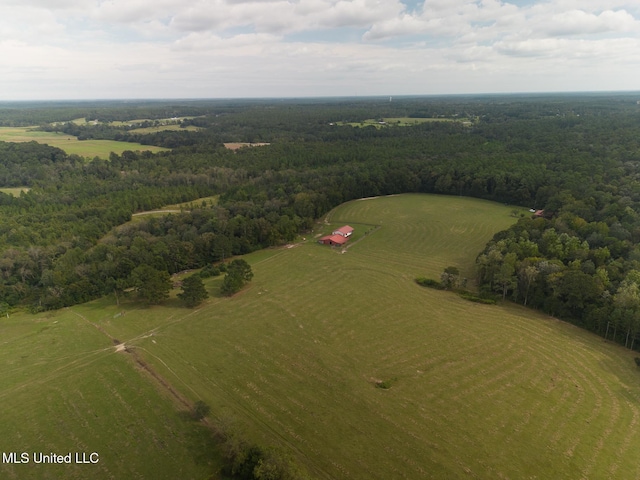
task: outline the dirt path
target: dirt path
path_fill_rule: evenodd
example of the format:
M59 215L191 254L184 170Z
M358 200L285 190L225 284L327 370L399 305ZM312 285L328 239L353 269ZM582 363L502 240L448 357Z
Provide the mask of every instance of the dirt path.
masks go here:
M136 366L147 374L166 392L180 405L188 409L192 408L191 402L187 399L171 386L171 384L155 371L145 362L135 350L137 349L144 350L149 354L154 356L159 361L181 381L189 388L191 389L183 380L170 369L168 365L159 358L141 347L131 345L129 346L124 342L119 341L100 326L90 321L83 315L71 309L68 309L74 314L84 320L110 339L115 345L115 351L129 354L135 363ZM152 330L150 334L142 334L130 340L150 337L157 328ZM187 317L182 317L181 320Z
M67 307L65 308L70 311L75 315L79 317L102 333L108 337L115 343L121 344L120 343L120 342L112 336L99 325L96 324L87 319L86 317L79 313Z
M351 247L368 238L380 229L381 227L382 226L378 225L368 233L364 235L360 238L352 243L347 244L345 248L348 249Z

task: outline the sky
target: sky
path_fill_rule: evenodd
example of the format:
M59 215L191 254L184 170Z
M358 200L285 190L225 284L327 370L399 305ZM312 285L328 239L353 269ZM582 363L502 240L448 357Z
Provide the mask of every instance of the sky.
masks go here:
M640 90L640 0L133 0L0 0L0 100L298 97L449 94Z

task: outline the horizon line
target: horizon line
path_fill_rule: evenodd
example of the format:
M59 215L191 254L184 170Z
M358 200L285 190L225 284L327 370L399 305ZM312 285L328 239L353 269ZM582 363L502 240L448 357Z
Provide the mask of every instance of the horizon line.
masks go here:
M625 95L640 94L640 90L581 90L569 91L536 91L502 92L454 93L419 94L395 94L391 93L385 94L359 95L322 95L314 96L310 95L292 96L249 96L243 97L239 96L217 97L100 97L88 98L56 98L22 99L0 99L0 104L13 103L42 103L65 102L79 103L86 102L147 102L170 101L253 101L263 100L279 101L288 100L331 100L354 99L409 98L465 97L512 96L533 96L584 95Z

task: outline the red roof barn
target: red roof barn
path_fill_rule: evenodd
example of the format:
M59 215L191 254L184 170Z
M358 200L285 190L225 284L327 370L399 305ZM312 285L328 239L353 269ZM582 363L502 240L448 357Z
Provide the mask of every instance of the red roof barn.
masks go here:
M344 245L348 240L348 238L347 237L336 234L337 235L329 235L322 237L319 239L319 243L327 245L336 246Z
M332 232L333 235L339 235L344 237L348 237L353 233L354 229L353 227L346 225Z

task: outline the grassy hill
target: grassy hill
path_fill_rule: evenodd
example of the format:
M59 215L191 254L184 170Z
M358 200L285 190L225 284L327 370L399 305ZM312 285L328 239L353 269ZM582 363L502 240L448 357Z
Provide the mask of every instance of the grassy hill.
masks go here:
M306 468L313 478L640 478L640 467L634 454L640 449L640 375L631 353L572 326L514 305L490 306L470 303L450 293L421 288L412 281L418 275L437 277L445 266L457 265L465 276L471 276L474 258L491 236L512 223L511 207L459 197L405 195L348 202L334 210L314 234L290 248L261 251L246 257L256 275L248 288L230 299L215 295L196 310L185 309L173 298L165 306L143 309L133 302L118 306L108 298L46 316L20 318L0 323L4 344L0 356L5 368L0 380L3 408L0 424L13 432L3 443L3 450L70 448L69 443L104 452L97 475L145 475L154 467L154 478L189 478L217 464L199 465L192 454L206 448L206 438L190 443L192 425L180 420L170 393L138 366L137 357L180 396L192 401L203 398L212 408L212 418L233 424L256 443L280 446ZM348 222L357 229L348 249L335 249L317 244L314 237ZM19 473L36 466L1 466L0 473ZM124 342L131 353L115 352L112 337ZM215 293L221 278L206 281L211 293ZM135 438L153 438L138 448ZM143 466L156 457L160 466Z

